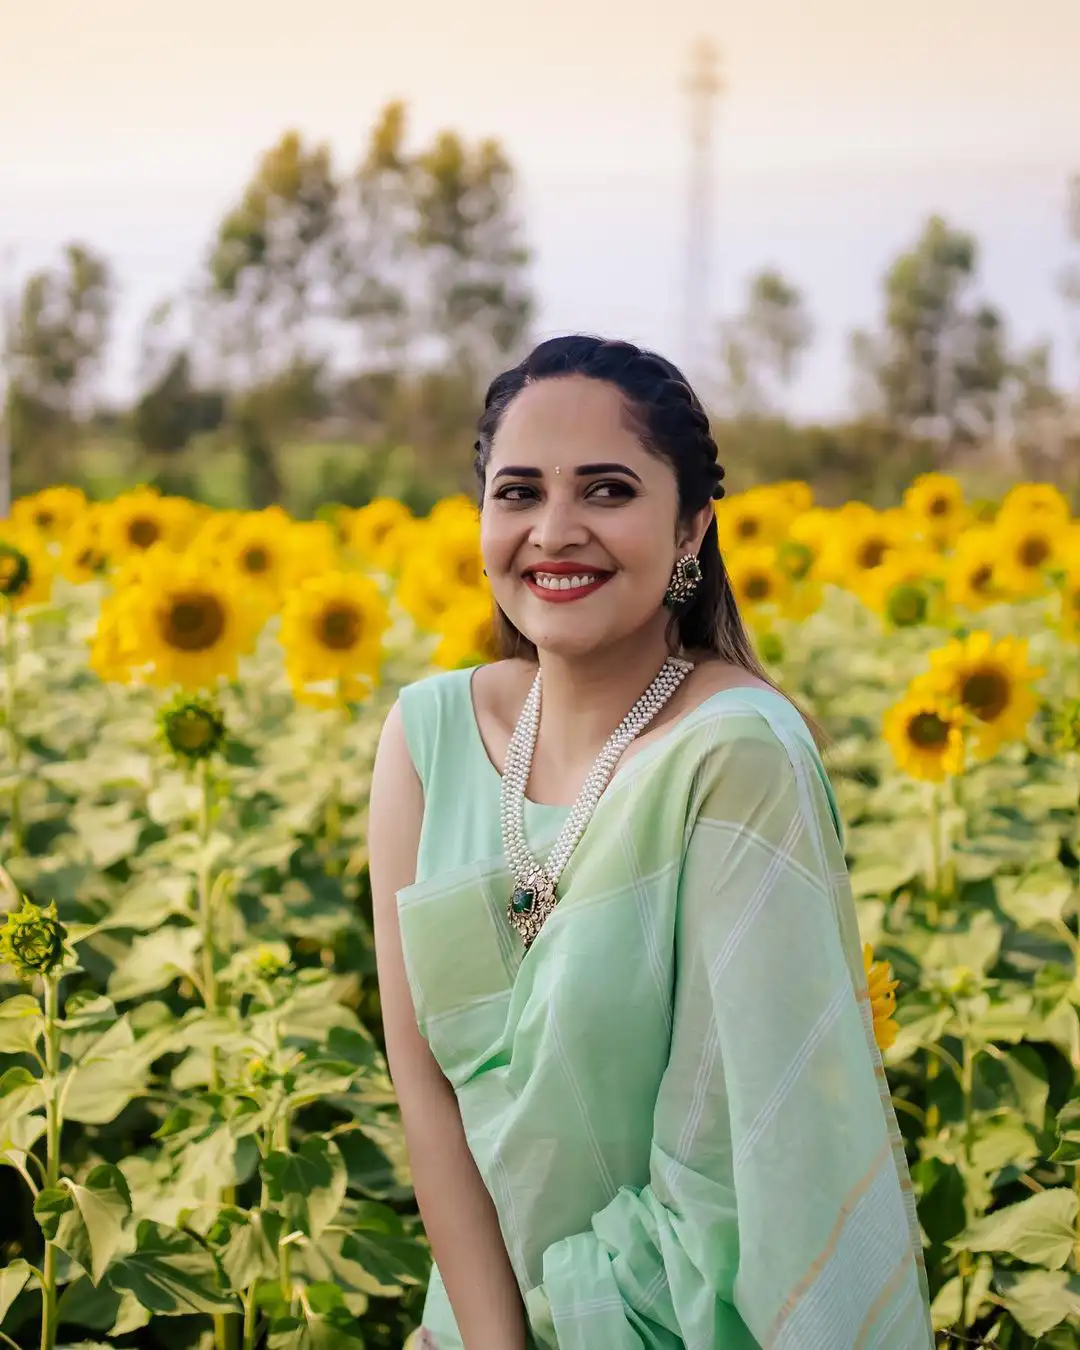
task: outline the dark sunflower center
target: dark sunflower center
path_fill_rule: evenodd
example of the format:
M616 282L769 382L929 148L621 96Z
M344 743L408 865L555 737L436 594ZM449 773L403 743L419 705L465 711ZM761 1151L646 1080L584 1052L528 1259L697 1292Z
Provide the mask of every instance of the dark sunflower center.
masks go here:
M91 572L101 572L107 563L104 554L92 547L87 547L80 552L76 560L78 567Z
M888 551L888 545L885 540L878 538L872 538L865 541L857 551L856 560L859 567L865 570L871 570L879 566L883 561Z
M948 744L949 724L935 712L923 711L912 717L908 724L908 735L911 742L922 749L942 749Z
M938 517L949 514L950 504L949 499L943 496L936 496L929 501L928 506L928 513L932 516Z
M333 650L346 651L356 644L362 630L361 619L356 609L350 605L340 604L326 608L320 616L317 625L318 636L323 645Z
M158 522L148 517L135 517L129 523L127 532L130 543L139 549L147 549L160 538L161 531Z
M1033 535L1025 538L1022 542L1018 551L1018 556L1023 566L1034 569L1043 565L1050 555L1051 549L1044 535Z
M760 523L758 519L753 517L744 517L738 520L735 532L738 537L745 539L754 538L758 536L760 532Z
M772 588L770 579L765 574L753 574L746 580L745 593L748 599L752 601L764 601L770 596Z
M264 546L256 545L246 549L242 555L242 567L248 572L254 574L260 574L269 570L271 562L269 551Z
M997 668L985 667L974 671L966 677L961 686L959 701L981 721L991 722L1000 716L1008 706L1010 697L1010 686L1007 677Z
M164 642L175 649L187 652L207 651L220 640L226 629L226 611L216 596L202 592L191 592L174 597L170 605L163 610L161 621L161 635Z
M35 513L34 520L37 527L43 530L47 530L51 528L54 523L54 516L52 512L47 510L40 510Z
M993 571L992 565L983 563L973 570L969 578L969 585L972 590L980 593L985 591L988 587L992 577Z

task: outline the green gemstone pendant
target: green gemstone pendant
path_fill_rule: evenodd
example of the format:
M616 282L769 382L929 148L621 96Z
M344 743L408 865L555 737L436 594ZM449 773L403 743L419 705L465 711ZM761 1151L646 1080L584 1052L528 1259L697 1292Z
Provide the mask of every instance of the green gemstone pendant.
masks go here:
M543 924L557 903L554 885L546 875L531 877L528 885L518 885L513 892L507 908L507 917L510 923L521 936L526 950L530 947Z
M520 915L526 915L531 912L537 897L534 889L518 887L513 894L511 904L513 913Z

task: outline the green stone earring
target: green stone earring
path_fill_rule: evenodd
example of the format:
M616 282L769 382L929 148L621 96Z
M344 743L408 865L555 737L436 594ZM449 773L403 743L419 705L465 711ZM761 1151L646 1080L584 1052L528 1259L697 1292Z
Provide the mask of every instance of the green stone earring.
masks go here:
M663 601L664 605L675 613L683 612L693 602L701 583L703 574L699 560L695 554L687 553L677 558Z

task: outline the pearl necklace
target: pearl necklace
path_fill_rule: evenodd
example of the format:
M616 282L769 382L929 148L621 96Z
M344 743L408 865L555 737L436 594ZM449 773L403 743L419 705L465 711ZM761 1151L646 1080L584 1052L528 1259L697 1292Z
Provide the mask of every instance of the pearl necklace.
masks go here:
M525 798L540 722L541 677L538 671L507 748L501 787L501 828L504 854L516 885L507 909L507 919L523 938L526 951L557 903L556 890L562 873L581 838L624 751L663 708L693 668L692 663L671 656L605 744L590 771L545 864L539 862L528 847L524 827Z

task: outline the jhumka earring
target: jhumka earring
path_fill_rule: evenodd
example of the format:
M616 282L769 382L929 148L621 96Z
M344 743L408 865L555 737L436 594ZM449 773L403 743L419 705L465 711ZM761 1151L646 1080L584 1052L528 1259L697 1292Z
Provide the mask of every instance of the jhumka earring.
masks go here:
M664 606L677 613L686 609L694 599L702 581L702 572L700 562L695 554L688 553L679 557L675 562L669 584L663 599Z

